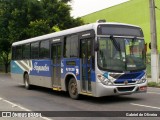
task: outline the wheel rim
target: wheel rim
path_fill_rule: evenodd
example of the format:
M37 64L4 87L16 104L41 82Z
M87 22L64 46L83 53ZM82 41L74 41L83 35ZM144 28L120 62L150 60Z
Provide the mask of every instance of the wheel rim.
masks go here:
M28 79L28 75L25 75L25 87L28 88L29 86Z
M77 95L77 87L76 83L72 82L70 88L71 94L76 95Z
M28 83L26 79L25 82L25 86L28 87Z

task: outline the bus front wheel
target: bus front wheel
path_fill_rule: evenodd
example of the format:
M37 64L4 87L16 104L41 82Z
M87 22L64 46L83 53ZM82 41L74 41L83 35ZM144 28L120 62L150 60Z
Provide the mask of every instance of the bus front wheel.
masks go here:
M77 85L75 78L71 78L69 82L68 87L69 94L72 99L78 99L79 97Z
M24 82L25 88L29 90L31 87L29 83L29 76L30 75L26 74L24 76Z

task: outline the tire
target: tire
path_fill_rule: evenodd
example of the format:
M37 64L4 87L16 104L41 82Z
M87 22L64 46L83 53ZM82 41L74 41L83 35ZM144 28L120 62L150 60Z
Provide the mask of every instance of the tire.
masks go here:
M72 99L78 99L79 97L77 85L75 78L71 78L68 85L68 90L69 94Z
M26 89L28 90L32 87L31 86L29 82L29 76L30 75L26 74L24 76L24 84Z

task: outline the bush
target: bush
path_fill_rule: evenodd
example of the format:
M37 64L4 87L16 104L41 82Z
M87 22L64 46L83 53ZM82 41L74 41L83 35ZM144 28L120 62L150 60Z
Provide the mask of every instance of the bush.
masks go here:
M148 85L150 87L160 87L160 84L155 82L149 82Z

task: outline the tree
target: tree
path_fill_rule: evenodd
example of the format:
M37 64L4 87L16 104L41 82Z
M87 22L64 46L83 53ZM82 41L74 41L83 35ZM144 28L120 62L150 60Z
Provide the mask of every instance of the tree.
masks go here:
M10 17L9 4L7 1L3 1L2 3L2 0L0 2L0 61L2 61L5 67L5 72L8 72L8 69L7 69L10 62L9 57L9 55L11 47L10 48L11 44L8 39L8 33L9 31L8 26Z
M39 36L44 34L52 32L51 31L50 27L47 22L48 21L41 20L38 20L34 21L33 22L31 21L28 28L26 30L27 35L31 37Z
M9 66L10 60L11 44L16 41L24 40L25 39L42 35L57 31L66 29L78 26L84 24L82 20L80 18L74 19L74 18L70 16L70 13L71 7L66 3L72 1L70 0L0 0L0 52L0 59L2 59L6 69L5 71L7 72L8 64Z
M8 67L10 63L10 59L9 61L10 58L9 57L11 49L11 47L7 47L7 46L11 46L10 42L7 40L1 40L0 43L0 52L1 50L0 55L0 62L1 60L4 64L5 68L5 73L9 72L8 71Z
M47 20L50 27L52 28L54 26L58 26L60 30L62 30L74 27L79 26L83 24L84 24L82 20L80 18L74 19L74 18L70 16L70 12L71 8L68 4L65 3L70 1L72 0L41 0L42 7L43 7L45 15L44 13L44 16L46 20Z

